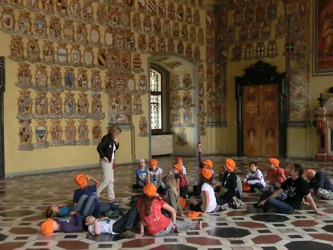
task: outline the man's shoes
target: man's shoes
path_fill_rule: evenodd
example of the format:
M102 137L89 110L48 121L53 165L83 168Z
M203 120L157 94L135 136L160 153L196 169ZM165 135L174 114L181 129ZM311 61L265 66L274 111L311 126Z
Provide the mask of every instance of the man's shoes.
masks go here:
M115 211L110 211L106 213L106 217L110 218L111 219L118 218L120 213L119 212L118 210L113 210Z
M109 203L118 203L122 201L122 199L115 198L113 199L108 200Z
M122 232L120 236L122 237L120 238L134 238L135 237L135 233L129 230L125 230L127 231Z

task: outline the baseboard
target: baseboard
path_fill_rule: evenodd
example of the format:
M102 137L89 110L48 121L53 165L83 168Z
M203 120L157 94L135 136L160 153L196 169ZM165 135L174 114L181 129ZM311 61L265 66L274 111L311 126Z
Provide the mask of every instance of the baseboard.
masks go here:
M73 166L68 167L54 168L50 169L46 169L30 171L26 171L11 173L7 173L5 174L5 178L9 178L21 176L36 175L40 174L44 174L53 173L70 171L79 170L90 169L97 168L100 166L98 165L95 164L91 165Z

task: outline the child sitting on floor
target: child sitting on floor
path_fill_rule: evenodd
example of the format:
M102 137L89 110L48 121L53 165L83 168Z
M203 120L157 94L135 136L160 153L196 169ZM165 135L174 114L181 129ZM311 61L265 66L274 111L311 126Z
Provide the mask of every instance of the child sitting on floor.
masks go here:
M79 213L75 213L74 215L67 217L62 218L64 219L54 220L50 218L49 218L41 224L40 229L41 233L45 235L52 235L54 231L55 232L66 232L64 233L73 232L78 232L82 231L82 219L80 214Z
M262 173L258 168L257 166L257 162L253 161L250 164L250 170L247 174L244 180L244 183L248 184L250 189L249 191L259 193L266 185L266 181L265 183L264 177Z
M187 195L188 193L188 186L186 185L186 181L182 174L182 166L179 164L175 164L173 167L172 171L175 179L176 179L178 186L177 184L177 189L180 196L182 197Z
M212 174L210 181L213 186L214 172L213 168L212 170L213 165L212 161L208 159L204 161L203 160L201 145L202 146L200 140L197 145L198 151L198 157L199 171L199 176L195 182L193 186L193 192L188 195L191 196L200 196L201 192L200 185L200 179L201 169L204 168L210 169L210 170Z
M143 188L146 184L147 179L146 178L148 171L148 169L146 167L145 160L140 158L138 167L135 172L136 174L136 184L132 187L136 189L140 188Z
M165 185L162 180L162 178L163 170L159 167L158 166L158 161L154 159L151 159L150 162L150 166L151 166L148 171L147 178L147 184L153 184L156 186L158 194L165 194Z
M201 192L202 202L198 203L199 202L192 200L194 201L190 204L190 208L192 211L207 213L212 212L216 209L217 205L213 187L211 183L211 181L212 173L210 169L206 168L202 168L200 176L200 180Z
M166 179L166 183L167 191L165 197L166 202L175 209L176 213L178 211L183 218L184 214L181 205L180 207L179 198L180 198L179 195L177 187L178 185L176 180L174 177L170 177Z

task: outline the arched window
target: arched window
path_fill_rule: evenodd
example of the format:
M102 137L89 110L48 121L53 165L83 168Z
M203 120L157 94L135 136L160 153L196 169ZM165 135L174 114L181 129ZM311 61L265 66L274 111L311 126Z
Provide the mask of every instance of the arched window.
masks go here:
M160 132L163 130L162 109L162 74L157 71L153 69L150 69L150 100L151 122L151 127L152 133Z
M169 75L168 71L159 65L152 63L150 69L150 122L151 134L155 134L170 133L170 107L169 109L170 104Z

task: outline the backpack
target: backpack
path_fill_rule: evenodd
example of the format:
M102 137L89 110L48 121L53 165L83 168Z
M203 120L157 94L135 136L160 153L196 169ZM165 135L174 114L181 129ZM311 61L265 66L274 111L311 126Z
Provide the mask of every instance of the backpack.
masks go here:
M241 180L239 176L237 175L236 174L237 178L237 189L240 194L241 196L243 192L243 185Z
M179 173L180 177L179 187L182 188L186 186L186 182L182 174Z

